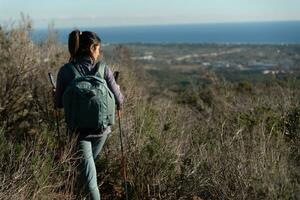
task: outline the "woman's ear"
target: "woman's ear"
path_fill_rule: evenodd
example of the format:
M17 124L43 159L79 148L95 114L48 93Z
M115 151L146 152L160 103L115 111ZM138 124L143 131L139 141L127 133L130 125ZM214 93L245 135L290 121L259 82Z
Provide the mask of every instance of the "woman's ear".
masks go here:
M92 44L90 47L90 52L93 53L94 52L96 47L95 48L95 44Z

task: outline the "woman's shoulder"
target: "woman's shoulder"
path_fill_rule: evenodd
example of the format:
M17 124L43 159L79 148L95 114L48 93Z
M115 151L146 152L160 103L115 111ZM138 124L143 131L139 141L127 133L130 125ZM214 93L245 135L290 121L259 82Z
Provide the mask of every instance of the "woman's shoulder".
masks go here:
M107 68L105 67L108 67L107 63L104 61L99 61L97 62L96 62L95 66L103 67Z
M74 70L72 70L72 63L69 62L64 64L59 68L58 75L59 77L63 78L63 79L67 77L67 78L75 76L74 75Z
M110 69L106 62L102 61L99 61L94 65L97 66L96 69L101 75L101 76L105 78L106 77L107 77L108 72Z
M73 71L72 66L74 65L70 62L63 64L59 69L59 71L64 72L69 72Z
M65 70L70 70L70 67L74 65L70 62L66 62L68 63L64 63L61 67L60 69Z
M98 61L96 65L99 65L99 67L103 67L103 68L105 71L110 70L111 72L111 67L108 65L110 64L108 64L104 61L99 61L99 63Z

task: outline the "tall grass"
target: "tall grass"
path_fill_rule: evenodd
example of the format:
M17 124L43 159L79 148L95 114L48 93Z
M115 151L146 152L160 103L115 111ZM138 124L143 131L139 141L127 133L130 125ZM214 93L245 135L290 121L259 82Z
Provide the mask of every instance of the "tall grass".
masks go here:
M119 44L108 62L113 69L121 71L120 85L126 97L122 118L130 198L135 199L299 199L300 195L299 187L300 167L299 137L300 125L299 88L292 78L285 81L274 80L269 83L255 85L248 83L233 84L224 81L210 72L206 72L207 84L188 88L185 93L169 95L167 99L163 96L151 97L149 80L145 79L144 72L130 60L130 49ZM76 186L76 168L77 160L74 149L76 139L70 140L66 134L62 112L57 115L52 108L51 86L47 83L47 71L54 72L68 60L67 49L56 41L56 33L50 25L49 29L50 35L48 39L37 44L32 42L29 37L32 27L29 17L23 16L19 25L1 28L0 33L0 157L0 199L75 199L78 194ZM122 199L124 192L120 170L120 146L118 134L118 127L114 127L113 132L107 143L101 156L97 161L98 177L102 199ZM58 117L60 128L60 135L57 134L57 118Z

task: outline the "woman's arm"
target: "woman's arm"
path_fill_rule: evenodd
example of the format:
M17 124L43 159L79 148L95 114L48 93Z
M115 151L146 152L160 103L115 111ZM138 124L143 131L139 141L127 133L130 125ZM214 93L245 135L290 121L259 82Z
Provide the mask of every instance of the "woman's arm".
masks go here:
M114 95L118 109L122 105L124 101L124 97L120 90L119 85L117 84L113 75L113 73L109 67L107 66L106 65L104 72L104 79L106 80L108 88L111 90Z
M66 66L66 65L62 67L61 67L57 76L56 87L55 93L54 104L56 108L63 108L62 97L65 90L68 84L73 80L74 76Z

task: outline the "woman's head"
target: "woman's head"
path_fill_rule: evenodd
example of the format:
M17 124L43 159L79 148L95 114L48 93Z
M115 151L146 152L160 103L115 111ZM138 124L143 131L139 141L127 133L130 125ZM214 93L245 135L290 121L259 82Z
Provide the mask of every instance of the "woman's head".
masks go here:
M97 35L97 34L93 32L87 31L80 32L79 30L73 30L69 35L68 43L68 47L70 55L70 60L72 60L77 57L84 56L89 56L94 60L95 60L99 57L101 45L101 40Z

